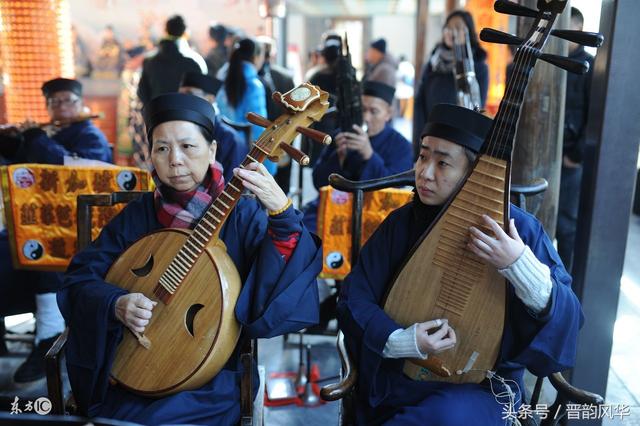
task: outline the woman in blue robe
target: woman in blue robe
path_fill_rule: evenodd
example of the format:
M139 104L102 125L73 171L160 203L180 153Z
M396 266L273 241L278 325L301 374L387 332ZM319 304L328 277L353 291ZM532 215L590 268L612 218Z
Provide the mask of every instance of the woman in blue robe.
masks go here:
M382 223L363 248L357 264L343 283L338 308L338 318L351 355L360 372L356 389L356 416L358 424L421 425L502 425L515 418L522 397L524 368L539 376L545 376L571 367L575 360L577 334L583 320L580 304L570 287L571 279L541 225L533 216L514 206L510 207L509 235L491 219L485 218L486 225L494 231L495 239L474 228L470 229L469 249L497 269L510 283L507 288L507 314L499 359L494 372L496 376L479 384L455 384L431 381L415 381L404 376L402 369L406 358L420 358L452 348L456 342L455 332L444 319L435 319L403 329L380 308L388 287L413 246L436 218L443 204L455 191L480 147L492 121L478 113L451 105L439 105L431 114L422 136L420 155L416 163L416 192L413 202L395 211ZM459 130L460 123L465 123L466 129Z
M58 292L58 303L70 329L66 352L67 364L72 390L81 412L86 415L112 418L153 425L171 423L233 425L240 419L240 380L243 369L238 358L243 339L274 336L295 331L318 322L318 301L316 277L321 268L321 243L302 226L301 217L264 167L256 163L234 171L245 187L255 194L269 214L252 198L241 198L222 227L220 236L237 268L243 284L235 309L235 316L243 327L240 341L224 368L208 383L198 389L180 392L160 399L153 399L131 393L109 382L109 374L123 331L123 325L142 333L152 315L154 303L141 294L131 294L103 280L112 263L133 243L150 232L166 227L193 227L210 202L223 188L223 179L219 170L212 166L215 159L215 146L211 137L215 115L212 106L204 100L191 95L167 94L154 99L145 108L145 120L152 146L152 161L158 190L130 203L102 231L99 237L86 249L76 255L69 266L62 291ZM257 381L257 371L254 366L253 376Z

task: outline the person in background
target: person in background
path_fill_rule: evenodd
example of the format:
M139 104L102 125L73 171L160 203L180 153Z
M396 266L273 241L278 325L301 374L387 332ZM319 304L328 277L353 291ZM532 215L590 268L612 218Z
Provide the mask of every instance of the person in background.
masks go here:
M428 118L429 113L435 105L442 103L457 104L457 98L453 71L455 66L452 32L467 29L473 54L475 72L480 90L482 108L485 106L488 91L489 71L486 62L487 52L480 46L473 19L470 13L462 10L458 10L451 13L447 18L444 26L442 39L433 50L426 65L423 70L414 101L413 133L415 142L419 140L419 134Z
M220 119L219 111L216 111L213 129L213 137L217 144L216 160L222 168L224 179L229 182L233 175L233 169L239 165L244 159L248 151L247 147L241 134ZM184 74L179 92L194 95L206 100L214 106L214 111L216 108L216 95L223 84L221 81L207 75L192 72Z
M2 280L0 284L0 317L10 314L15 300L22 300L26 297L35 299L35 313L36 325L34 346L26 360L16 370L13 378L16 383L26 383L45 377L45 367L44 356L59 335L65 329L65 323L56 303L56 291L61 287L63 273L17 270L12 265L9 239L6 228L0 232L0 276ZM17 147L13 152L3 152L2 155L12 163L37 163L63 165L65 157L77 156L82 158L102 161L112 163L112 154L111 149L103 133L88 119L61 127L47 126L43 129L31 121L27 121L19 131ZM81 82L60 77L46 82L41 86L50 120L71 120L80 116L84 110ZM6 150L4 141L0 146Z
M217 101L221 114L231 120L238 123L248 123L246 116L251 111L263 117L267 117L266 96L265 88L258 76L258 71L262 66L264 59L260 46L252 38L244 38L237 43L233 50L228 64L228 68L222 89L218 92ZM263 127L252 125L251 140L245 142L249 148L251 143L259 138L263 131ZM273 176L277 171L277 165L266 159L264 163L267 169Z
M201 68L196 61L185 56L180 50L178 45L179 41L185 34L186 26L182 17L176 15L166 21L166 36L159 43L156 51L144 59L137 94L144 105L158 95L178 91L182 75L186 72L202 72Z
M396 87L398 63L392 55L387 52L387 44L385 38L381 38L371 43L366 53L366 71L362 81L374 81L383 83L395 88Z
M581 75L567 72L563 149L563 153L556 234L558 245L558 252L565 265L571 271L573 264L573 257L578 216L582 176L582 167L585 145L585 131L587 122L594 57L587 52L582 45L569 42L569 58L579 61L587 61L590 65L588 73ZM572 30L582 31L584 20L582 13L576 8L572 6L570 19Z
M228 32L225 26L221 24L210 25L209 32L209 36L212 46L205 58L208 69L208 74L213 77L215 77L220 68L229 60L229 52L225 43Z

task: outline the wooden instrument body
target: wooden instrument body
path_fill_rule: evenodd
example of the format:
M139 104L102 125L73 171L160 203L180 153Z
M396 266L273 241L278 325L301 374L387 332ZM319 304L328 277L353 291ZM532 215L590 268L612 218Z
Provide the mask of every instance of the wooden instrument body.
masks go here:
M197 389L213 378L224 365L235 348L239 337L241 328L234 315L235 306L241 287L241 280L233 262L226 252L225 244L216 238L209 244L193 266L178 291L165 303L153 294L160 277L174 259L178 250L185 242L190 234L189 230L177 229L164 229L145 236L127 249L113 264L106 277L107 281L133 293L141 293L152 300L159 301L153 310L153 316L145 331L145 335L151 342L150 350L143 347L129 330L125 329L111 372L112 377L121 385L131 391L147 396L158 397L184 390Z
M474 226L491 234L483 224L482 214L490 215L502 228L508 221L509 168L506 161L484 155L480 157L463 185L444 207L443 211L415 246L390 287L383 305L386 313L399 324L406 327L416 323L446 318L456 333L457 343L455 347L435 355L430 355L427 360L410 360L405 362L404 373L416 380L434 380L458 383L479 382L485 378L486 371L493 368L498 356L504 324L506 296L506 281L495 269L478 258L466 248L469 238L469 227ZM475 351L477 358L471 367L473 371L457 374L464 369Z

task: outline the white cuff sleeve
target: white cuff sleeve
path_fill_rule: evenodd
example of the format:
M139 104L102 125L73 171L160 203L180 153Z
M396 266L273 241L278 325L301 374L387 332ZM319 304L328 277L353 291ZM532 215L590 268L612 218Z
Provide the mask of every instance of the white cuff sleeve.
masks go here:
M537 314L541 313L546 307L549 301L553 285L551 280L549 267L538 260L527 245L519 258L512 264L506 268L498 270L514 287L516 295L527 307Z
M415 358L426 359L428 354L423 354L418 348L416 336L416 328L417 324L415 324L405 329L398 329L391 333L383 350L383 357L388 358Z

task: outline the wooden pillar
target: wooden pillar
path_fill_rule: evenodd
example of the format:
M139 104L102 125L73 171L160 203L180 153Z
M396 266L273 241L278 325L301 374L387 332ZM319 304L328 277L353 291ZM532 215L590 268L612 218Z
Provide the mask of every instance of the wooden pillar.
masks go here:
M580 299L585 317L585 322L578 339L577 358L571 382L578 387L606 396L614 326L618 309L618 301L628 233L640 134L640 87L638 81L640 33L637 29L637 18L640 14L640 2L624 0L603 0L599 30L604 36L604 45L598 49L594 64L589 111L586 130L586 145L584 161L580 215L577 229L573 287ZM633 338L631 329L623 338ZM628 249L638 251L637 246ZM629 404L629 401L615 401Z
M414 62L415 66L414 93L417 93L418 87L421 81L423 65L425 61L425 55L429 7L429 0L417 0L416 15L416 37ZM413 148L414 158L418 157L417 156L419 140L418 142L415 137L413 140L414 147ZM414 128L414 135L416 132Z
M40 88L45 81L58 77L74 78L73 52L71 34L70 13L68 0L32 0L28 2L0 1L0 39L5 89L5 98L7 110L7 121L12 122L20 122L28 118L43 121L49 120Z
M527 89L517 129L512 171L512 184L526 184L536 178L543 177L549 182L549 186L542 200L533 200L527 205L531 209L538 208L537 216L542 222L547 233L553 238L555 234L561 168L566 79L566 72L556 67L538 60L535 67ZM568 52L567 42L555 37L549 37L544 52L566 56ZM566 7L562 15L558 16L553 28L569 28L569 7ZM524 37L532 22L532 18L518 18L518 35ZM535 9L537 0L521 0L520 4Z

